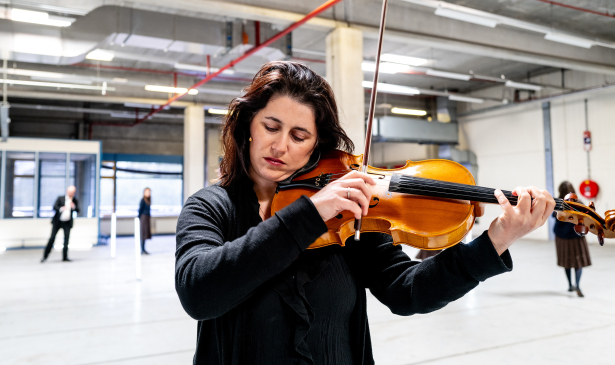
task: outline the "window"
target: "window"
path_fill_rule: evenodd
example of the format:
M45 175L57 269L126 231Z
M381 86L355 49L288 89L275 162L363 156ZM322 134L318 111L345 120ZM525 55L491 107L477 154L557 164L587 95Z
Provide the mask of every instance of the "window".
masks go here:
M95 205L96 207L96 155L92 154L72 154L71 152L69 166L69 185L74 185L76 188L76 197L79 204L80 212L76 215L79 217L86 217L90 218L96 216Z
M39 178L38 191L38 217L45 218L53 217L55 213L53 209L56 199L60 196L64 196L66 191L66 153L39 153Z
M143 191L146 187L151 189L152 202L151 211L152 216L178 216L181 211L183 200L183 185L182 164L177 163L138 162L116 161L116 216L137 216L140 201L143 195Z
M25 218L34 216L34 197L35 193L34 189L35 177L35 154L32 152L7 152L6 163L5 196L4 218Z

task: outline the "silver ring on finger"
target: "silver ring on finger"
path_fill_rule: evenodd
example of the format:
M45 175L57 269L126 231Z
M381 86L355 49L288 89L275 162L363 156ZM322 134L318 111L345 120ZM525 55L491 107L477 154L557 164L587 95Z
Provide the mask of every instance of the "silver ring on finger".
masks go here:
M349 199L351 199L350 196L351 188L349 187L347 187L347 199L351 200Z

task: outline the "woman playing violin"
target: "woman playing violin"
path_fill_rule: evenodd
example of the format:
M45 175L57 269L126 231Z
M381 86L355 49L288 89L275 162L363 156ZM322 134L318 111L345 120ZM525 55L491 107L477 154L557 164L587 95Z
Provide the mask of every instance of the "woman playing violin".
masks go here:
M176 289L184 309L199 322L194 364L372 364L373 360L366 308L366 288L394 313L405 316L434 311L461 297L486 279L513 269L508 247L519 238L543 225L553 210L554 202L548 192L532 187L515 189L520 202L513 207L498 189L495 194L503 211L483 234L468 244L456 245L421 263L412 261L386 234L364 232L360 241L348 240L345 247L335 245L313 250L305 249L327 230L325 222L343 211L351 211L357 219L367 214L374 180L367 174L354 171L330 183L311 197L304 196L271 216L270 207L279 182L292 178L317 157L334 149L353 152L353 144L340 125L335 98L327 82L301 63L276 61L264 65L241 96L231 102L222 133L224 153L218 183L201 190L187 200L178 221L176 260Z

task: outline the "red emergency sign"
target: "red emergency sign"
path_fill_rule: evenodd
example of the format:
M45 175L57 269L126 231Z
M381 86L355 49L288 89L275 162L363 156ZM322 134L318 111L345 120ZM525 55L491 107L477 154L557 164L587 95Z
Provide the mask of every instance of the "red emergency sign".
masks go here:
M599 187L597 183L591 180L585 180L580 184L579 188L579 192L586 198L593 198L597 196L599 189Z
M586 151L590 151L591 149L591 132L588 130L587 130L583 132L584 146L584 150Z

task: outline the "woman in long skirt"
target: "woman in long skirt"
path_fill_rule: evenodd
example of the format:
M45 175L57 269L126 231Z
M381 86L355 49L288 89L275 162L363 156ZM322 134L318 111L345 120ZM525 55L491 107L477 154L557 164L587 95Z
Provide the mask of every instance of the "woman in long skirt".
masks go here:
M556 220L554 228L557 256L557 264L564 268L568 280L570 292L575 291L580 298L584 296L580 289L580 281L583 267L591 266L591 261L587 243L585 237L578 236L574 230L574 225L569 223L563 222ZM576 193L573 185L567 181L563 181L559 187L559 198L562 199L569 193ZM571 273L571 268L575 268L575 280L576 286L572 286Z
M140 202L138 215L140 220L140 228L141 250L141 254L149 254L145 249L145 240L152 238L151 233L151 191L149 188L145 188L143 193L143 197Z

